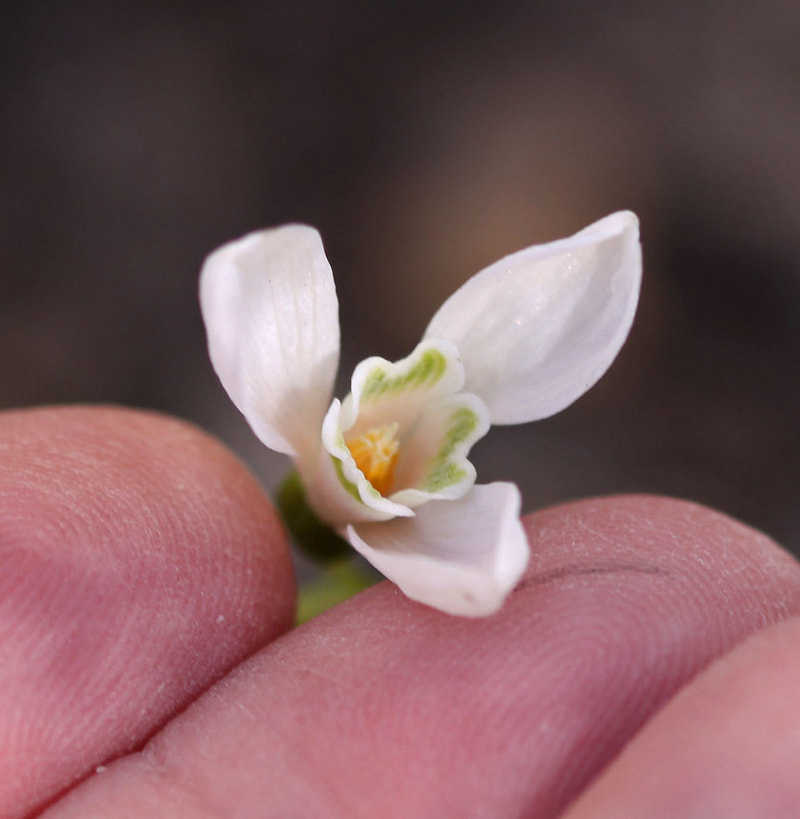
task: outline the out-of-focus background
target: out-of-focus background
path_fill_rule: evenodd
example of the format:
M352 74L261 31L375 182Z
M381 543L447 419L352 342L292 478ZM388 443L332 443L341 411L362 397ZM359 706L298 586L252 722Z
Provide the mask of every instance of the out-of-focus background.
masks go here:
M629 342L605 379L576 405L555 418L523 427L497 428L473 451L481 480L514 479L523 487L526 509L592 494L637 491L686 496L728 511L800 551L798 411L800 403L800 4L789 0L696 0L691 3L570 0L555 2L358 2L231 0L227 2L14 0L3 5L0 33L0 407L60 402L115 402L165 411L192 420L222 438L272 487L288 464L256 441L221 389L208 363L196 298L197 271L213 247L258 227L299 219L320 228L337 278L343 322L342 395L354 363L370 354L399 358L412 349L437 305L463 280L496 258L535 242L559 238L618 208L632 208L642 220L646 272L641 307Z

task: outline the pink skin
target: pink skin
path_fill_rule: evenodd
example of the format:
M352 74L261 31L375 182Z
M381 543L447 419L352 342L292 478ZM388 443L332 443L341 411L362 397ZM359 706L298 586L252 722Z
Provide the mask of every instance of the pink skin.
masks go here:
M800 816L800 699L800 620L800 566L764 536L712 511L680 501L641 497L585 501L540 512L525 519L534 555L526 579L497 616L475 621L450 617L409 601L385 582L290 633L294 583L280 524L248 473L213 440L176 421L128 411L73 408L0 415L0 776L0 817L48 816L52 817L332 817L489 817Z
M566 815L570 819L604 819L696 817L761 817L795 819L800 813L800 735L798 697L800 682L800 620L796 617L758 632L712 665L673 699L640 733L602 777L583 794Z
M0 414L0 799L0 817L18 817L70 785L103 760L132 751L225 672L291 626L294 605L293 576L278 520L254 481L231 455L202 433L176 421L143 413L102 409L55 409Z

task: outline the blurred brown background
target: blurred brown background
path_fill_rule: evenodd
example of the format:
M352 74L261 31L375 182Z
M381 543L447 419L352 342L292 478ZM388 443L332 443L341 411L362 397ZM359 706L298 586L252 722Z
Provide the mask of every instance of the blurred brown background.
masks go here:
M218 244L258 227L298 219L320 227L336 274L342 308L344 357L340 394L354 363L369 354L402 357L413 347L437 305L465 278L502 255L534 242L559 238L620 207L635 209L642 220L646 264L642 304L630 341L607 377L580 402L556 418L525 427L496 429L474 450L481 480L512 478L522 485L527 509L590 494L641 490L690 497L728 511L800 550L798 413L800 393L800 5L792 0L698 0L692 3L576 2L220 2L32 0L4 3L0 36L0 283L0 406L61 402L115 402L162 410L194 421L228 441L270 486L287 465L257 443L218 385L208 363L196 299L196 276L204 255Z

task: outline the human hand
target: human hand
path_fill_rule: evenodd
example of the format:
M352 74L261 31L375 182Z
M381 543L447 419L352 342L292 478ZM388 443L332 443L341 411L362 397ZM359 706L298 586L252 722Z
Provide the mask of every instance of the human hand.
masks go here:
M437 817L712 817L800 816L800 707L796 695L800 681L799 565L765 537L717 513L685 502L639 497L592 500L546 510L525 518L533 555L527 576L499 614L481 621L453 618L408 600L385 582L293 631L294 580L282 529L268 502L243 467L217 443L182 423L142 413L104 409L56 409L5 413L0 426L0 817L61 817Z

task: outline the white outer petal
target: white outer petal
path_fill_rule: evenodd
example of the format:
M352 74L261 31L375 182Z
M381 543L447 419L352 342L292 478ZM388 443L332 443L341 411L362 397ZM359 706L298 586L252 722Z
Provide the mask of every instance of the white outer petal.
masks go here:
M476 486L463 498L457 501L433 501L417 509L415 517L346 527L346 535L352 546L389 579L396 583L408 597L450 614L471 617L488 616L499 609L524 572L529 558L529 545L519 517L520 495L516 486L508 482Z
M264 444L275 450L294 456L318 448L321 423L330 400L338 362L339 350L338 304L332 273L317 230L303 225L289 225L247 235L216 250L205 261L200 276L200 299L212 364L228 394Z
M637 216L625 211L610 215L569 238L525 249L502 259L471 278L443 304L426 329L425 337L450 340L458 346L466 372L465 391L478 394L489 408L493 424L525 423L552 415L570 405L602 376L618 353L630 329L637 304L641 277L641 255Z

